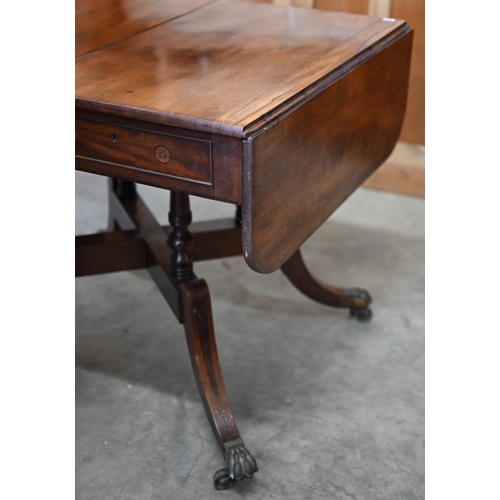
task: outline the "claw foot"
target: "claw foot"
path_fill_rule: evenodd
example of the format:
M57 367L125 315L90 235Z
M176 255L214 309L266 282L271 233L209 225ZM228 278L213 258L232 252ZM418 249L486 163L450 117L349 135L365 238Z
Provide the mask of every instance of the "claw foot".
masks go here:
M350 315L356 317L359 321L363 322L367 322L371 320L372 316L372 310L368 307L372 300L370 294L365 290L357 288L346 290L346 294L349 300Z
M218 470L213 476L214 485L217 490L222 490L230 488L238 481L253 477L254 473L259 470L255 460L245 446L241 439L236 439L225 444L225 456L228 466L227 468Z

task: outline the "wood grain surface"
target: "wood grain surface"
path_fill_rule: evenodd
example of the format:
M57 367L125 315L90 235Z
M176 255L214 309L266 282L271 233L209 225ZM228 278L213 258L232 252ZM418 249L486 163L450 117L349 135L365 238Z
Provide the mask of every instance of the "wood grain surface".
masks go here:
M241 204L241 187L242 165L241 140L237 138L181 129L173 127L103 114L89 112L76 109L76 136L76 168L83 171L150 185L162 188L201 196L237 204ZM165 163L159 162L155 154L158 146L164 146L169 150L170 160Z
M279 268L333 212L389 156L395 145L401 129L406 103L412 34L410 27L402 27L395 39L373 48L374 54L334 82L322 92L292 112L270 124L262 131L244 142L243 205L243 251L248 265L256 271L264 273L272 272Z
M170 177L189 180L196 183L212 186L212 162L211 141L202 139L181 137L177 135L162 133L156 133L127 126L120 126L76 119L76 155L129 166L135 168L157 172Z
M76 20L75 33L75 47L77 56L126 38L183 15L191 11L213 2L214 0L170 0L166 1L150 0L76 0L75 7Z
M216 345L211 302L208 287L205 281L200 279L197 279L180 284L185 331L193 370L199 391L205 410L208 419L222 452L225 453L224 443L231 440L241 438L231 409L222 374Z
M407 110L401 133L400 141L416 144L425 144L425 4L424 0L392 0L391 16L404 19L411 25L414 30L414 36L409 85Z
M77 132L77 168L107 176L240 204L243 209L243 248L247 263L258 272L271 272L279 268L330 215L388 157L397 140L405 110L412 31L404 21L235 0L218 0L204 4L197 2L167 2L168 7L151 7L152 0L125 2L144 23L131 27L130 19L118 22L116 32L107 31L91 43L99 48L76 57L76 98L77 118L81 118ZM97 20L86 14L77 11L77 26L86 33ZM162 164L157 155L159 145L170 160ZM115 10L119 4L107 1L99 8Z
M403 25L402 21L388 22L371 17L232 0L220 0L95 51L76 58L76 104L79 108L187 128L243 137L265 125L268 115L285 112L288 106L297 104L309 87L361 52ZM85 18L77 17L77 33L81 22L85 23Z

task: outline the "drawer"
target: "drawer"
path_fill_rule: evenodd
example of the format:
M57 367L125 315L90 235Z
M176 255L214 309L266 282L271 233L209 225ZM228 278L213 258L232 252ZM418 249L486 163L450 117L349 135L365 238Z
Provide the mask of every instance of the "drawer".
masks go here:
M166 134L116 125L76 119L76 156L130 167L145 171L150 171L174 178L211 186L212 182L212 160L211 141L200 139Z

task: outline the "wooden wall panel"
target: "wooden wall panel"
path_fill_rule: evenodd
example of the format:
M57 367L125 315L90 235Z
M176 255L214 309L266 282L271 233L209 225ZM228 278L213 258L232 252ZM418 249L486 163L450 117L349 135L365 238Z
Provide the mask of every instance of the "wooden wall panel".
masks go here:
M368 188L423 198L425 197L425 150L424 146L410 144L399 142L391 155L383 165L377 169L373 175L366 180L363 186Z
M380 17L390 17L391 5L392 0L369 0L369 2L367 14L371 16Z
M405 121L403 127L400 139L401 141L415 144L425 144L425 11L424 0L392 0L391 17L405 20L414 28L414 37L412 55L408 101Z
M335 11L373 16L378 17L387 17L390 15L391 5L391 0L315 0L314 5L316 9Z
M368 14L369 0L315 0L315 8L324 10L337 11L359 14Z
M298 7L312 8L314 5L314 0L274 0L272 3L280 5L286 5Z

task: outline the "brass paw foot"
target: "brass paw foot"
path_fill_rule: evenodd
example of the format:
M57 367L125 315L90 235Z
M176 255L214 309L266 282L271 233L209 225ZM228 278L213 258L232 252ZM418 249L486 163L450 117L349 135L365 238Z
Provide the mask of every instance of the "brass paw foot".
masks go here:
M368 307L372 300L370 294L365 290L357 288L345 290L345 292L349 302L350 314L361 322L369 322L372 317L372 310Z
M236 439L224 444L226 451L225 455L228 467L217 471L213 476L214 485L217 490L223 490L232 487L237 481L252 478L255 472L259 470L255 460L245 446L241 439Z

